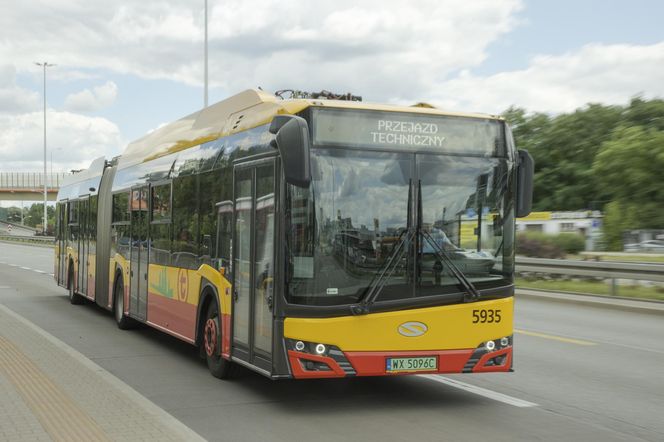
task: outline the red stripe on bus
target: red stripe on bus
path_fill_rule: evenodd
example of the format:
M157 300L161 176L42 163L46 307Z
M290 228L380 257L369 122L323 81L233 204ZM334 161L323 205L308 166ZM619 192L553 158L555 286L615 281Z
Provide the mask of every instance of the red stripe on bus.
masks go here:
M221 314L222 339L222 357L230 360L231 356L230 354L231 348L231 318L229 314Z
M195 337L195 329L197 306L148 292L147 313L148 321L193 341Z
M297 379L312 378L321 378L344 377L345 373L335 360L329 357L322 356L288 350L288 355L293 377ZM330 371L307 370L304 365L308 361L312 361L326 364L330 369Z
M438 373L460 373L473 352L473 349L464 349L460 350L426 351L361 352L343 352L355 370L358 376L382 376L391 373L386 373L386 358L391 357L411 357L434 356L438 356L438 370L432 371Z
M482 356L473 369L472 372L476 373L485 372L502 372L509 371L512 365L512 347L508 347L500 350L488 353ZM501 364L497 365L485 365L489 360L501 356L505 356Z

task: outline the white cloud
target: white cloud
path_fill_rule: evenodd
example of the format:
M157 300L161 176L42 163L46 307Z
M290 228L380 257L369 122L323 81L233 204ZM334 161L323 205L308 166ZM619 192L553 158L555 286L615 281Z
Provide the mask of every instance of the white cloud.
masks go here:
M50 151L54 152L54 171L88 167L91 159L104 155L110 157L119 154L125 143L117 126L104 118L83 116L67 112L57 112L49 110L47 114L47 161L50 162ZM43 169L43 112L32 112L15 115L0 115L0 166L3 170L38 171Z
M416 3L393 0L314 2L303 0L231 0L210 3L209 23L210 45L210 83L231 93L260 85L269 91L284 88L348 90L374 100L425 98L442 81L458 70L476 66L485 59L487 46L516 25L514 14L521 6L521 0L478 0L462 2L457 0L421 0ZM184 0L134 2L105 0L43 1L42 13L34 2L20 2L2 12L0 26L11 39L0 43L0 59L8 59L27 70L35 57L57 63L60 69L101 68L151 79L170 79L201 87L203 76L203 4Z
M38 93L18 87L16 84L16 69L10 65L0 65L0 114L15 112L21 112L35 110L39 107L40 97Z
M647 98L664 96L664 42L651 45L611 45L589 44L576 51L557 56L536 56L526 69L506 72L484 77L476 76L464 71L457 78L443 83L434 99L445 107L455 109L465 109L499 113L514 104L532 111L553 112L570 112L590 102L613 104L625 104L633 95L642 94Z
M64 105L66 109L75 112L93 112L109 106L114 102L117 96L118 87L113 81L107 81L104 85L95 87L91 90L87 89L66 97Z

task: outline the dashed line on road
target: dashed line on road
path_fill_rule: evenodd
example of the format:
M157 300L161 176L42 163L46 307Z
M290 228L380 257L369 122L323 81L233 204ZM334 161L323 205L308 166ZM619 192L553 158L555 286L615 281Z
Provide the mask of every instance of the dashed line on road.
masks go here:
M537 337L545 339L556 340L556 341L568 343L585 346L592 346L597 345L597 343L589 341L559 336L542 333L531 331L514 329L514 333L521 334L529 336Z
M475 394L500 402L517 407L523 408L526 407L536 407L538 404L517 398L494 391L438 375L418 375L421 377L428 379L456 388Z
M49 273L46 271L35 269L29 267L21 266L14 264L2 262L0 262L0 265L3 264L13 267L17 267L25 270L32 271L37 273L46 275L50 276L54 276L54 274L53 273Z

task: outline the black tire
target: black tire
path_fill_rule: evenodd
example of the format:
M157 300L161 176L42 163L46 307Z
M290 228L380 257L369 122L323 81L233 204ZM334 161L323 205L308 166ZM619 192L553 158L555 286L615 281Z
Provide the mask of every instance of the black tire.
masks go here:
M201 349L205 357L209 371L215 378L226 379L231 376L233 366L232 362L225 359L221 356L221 347L222 337L220 319L218 308L216 302L212 301L208 306L204 321L202 325L202 330Z
M113 293L114 298L113 303L113 313L115 321L119 329L126 330L133 328L135 324L132 319L124 315L124 286L122 277L118 276L116 279L115 285Z
M68 279L69 301L72 305L79 305L84 303L84 298L76 293L74 288L75 284L74 277L73 266L70 265L69 271L68 275L69 275Z

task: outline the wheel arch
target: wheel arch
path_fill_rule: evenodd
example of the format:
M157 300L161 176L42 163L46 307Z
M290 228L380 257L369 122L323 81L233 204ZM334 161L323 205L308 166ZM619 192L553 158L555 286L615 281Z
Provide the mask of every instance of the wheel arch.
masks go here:
M199 301L196 314L195 345L200 346L202 334L201 332L206 311L211 302L215 301L221 315L221 305L217 288L208 280L204 276L201 279L201 285Z
M112 290L112 295L111 304L113 310L115 307L115 302L117 283L119 277L121 281L122 279L123 287L125 282L123 274L123 270L121 266L116 263L115 269L113 273L113 276L111 284Z
M74 283L76 279L75 274L74 261L73 257L70 253L68 256L67 273L67 288L69 289L71 284L75 284Z

